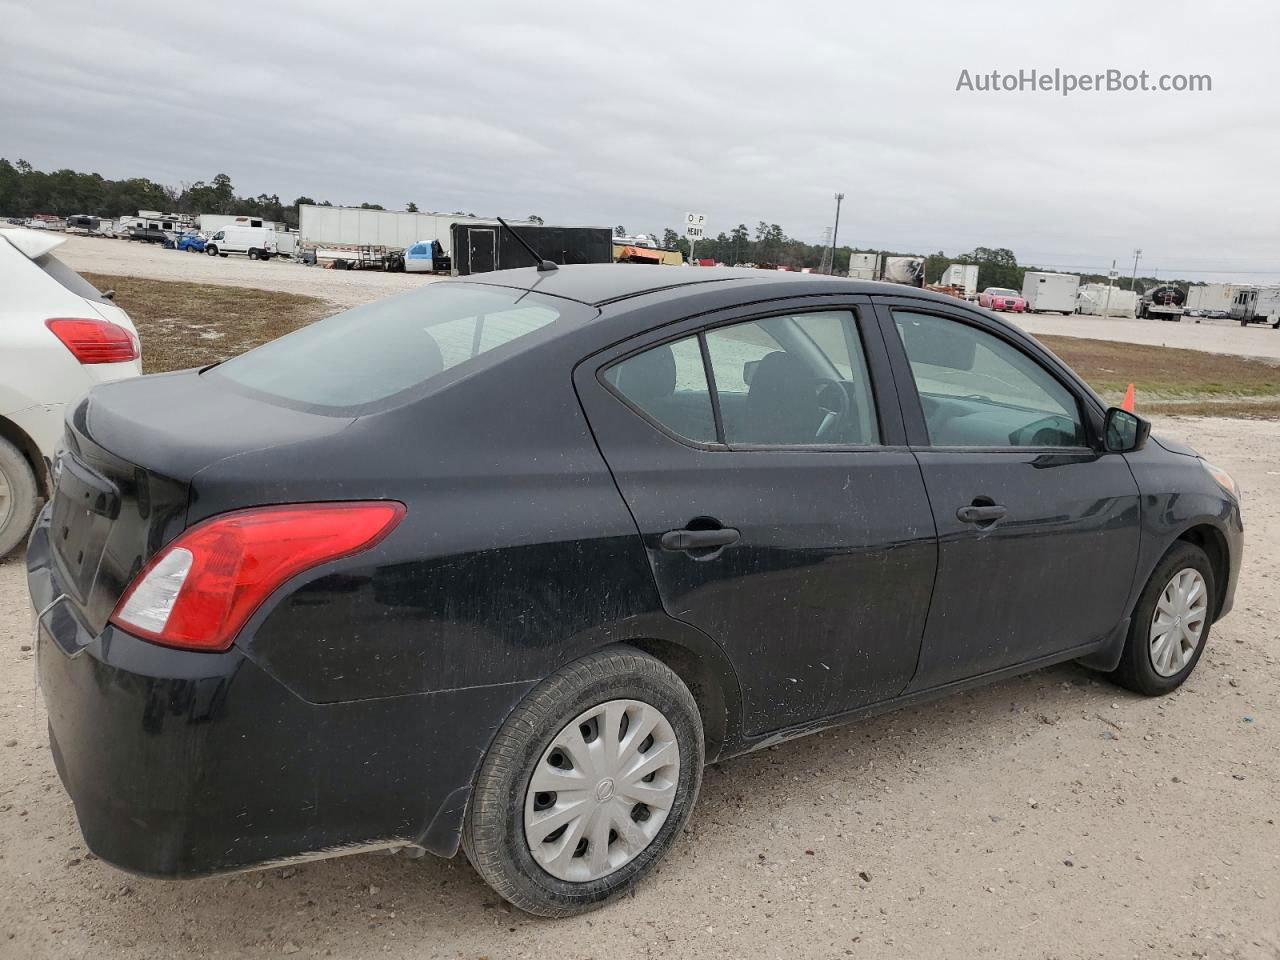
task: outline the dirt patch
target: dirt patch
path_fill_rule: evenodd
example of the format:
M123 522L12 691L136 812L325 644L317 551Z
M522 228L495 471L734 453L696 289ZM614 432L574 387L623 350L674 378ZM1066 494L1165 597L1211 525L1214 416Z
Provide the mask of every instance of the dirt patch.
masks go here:
M137 327L143 346L144 372L153 373L196 367L224 360L335 312L340 308L320 299L291 293L197 283L86 273L85 278L102 290L115 290L115 300L130 316Z

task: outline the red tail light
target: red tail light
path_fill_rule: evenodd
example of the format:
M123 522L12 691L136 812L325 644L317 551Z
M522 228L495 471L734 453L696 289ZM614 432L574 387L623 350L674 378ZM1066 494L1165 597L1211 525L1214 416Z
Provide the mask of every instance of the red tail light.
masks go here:
M368 549L384 538L407 512L403 504L393 501L299 504L246 509L217 516L193 526L153 557L130 585L111 616L111 621L128 632L165 645L204 651L225 651L249 617L280 585L309 568Z
M125 362L137 359L139 354L137 341L129 331L120 325L100 319L76 318L50 318L45 324L81 364L95 364Z

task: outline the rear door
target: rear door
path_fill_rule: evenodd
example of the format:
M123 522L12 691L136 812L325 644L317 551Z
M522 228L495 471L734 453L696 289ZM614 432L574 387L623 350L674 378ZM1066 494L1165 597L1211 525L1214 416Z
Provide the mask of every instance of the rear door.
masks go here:
M491 272L497 268L496 259L496 231L492 228L484 228L468 227L468 245L469 273Z
M1107 636L1122 619L1135 571L1140 536L1138 487L1122 455L1101 453L1095 440L1100 421L1093 406L1053 358L980 315L926 301L880 299L878 309L895 372L909 440L921 466L939 537L938 572L918 670L910 689L921 690L1080 649Z
M670 615L702 629L725 648L742 682L747 733L759 733L850 710L898 694L915 669L935 566L937 541L918 464L907 447L882 340L865 298L792 300L685 321L630 341L579 364L574 380L599 444L639 528L665 608Z

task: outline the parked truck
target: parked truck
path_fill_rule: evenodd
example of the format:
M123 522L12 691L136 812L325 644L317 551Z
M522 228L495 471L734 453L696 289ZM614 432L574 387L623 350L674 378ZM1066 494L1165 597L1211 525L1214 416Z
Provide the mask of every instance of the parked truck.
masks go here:
M1172 284L1160 284L1144 292L1138 306L1138 318L1179 322L1185 310L1186 294L1182 289Z
M979 267L975 264L950 264L943 273L938 284L945 287L959 288L963 293L965 299L976 299L978 292L978 279Z
M1280 287L1247 287L1238 290L1229 307L1229 317L1239 322L1242 327L1246 327L1251 323L1269 323L1275 328L1280 327Z
M1028 312L1057 312L1065 314L1075 313L1077 296L1080 283L1078 275L1070 274L1031 271L1024 274L1022 293Z
M855 253L850 258L849 278L882 281L902 284L919 288L924 286L925 276L925 258L921 256L892 256L876 253Z

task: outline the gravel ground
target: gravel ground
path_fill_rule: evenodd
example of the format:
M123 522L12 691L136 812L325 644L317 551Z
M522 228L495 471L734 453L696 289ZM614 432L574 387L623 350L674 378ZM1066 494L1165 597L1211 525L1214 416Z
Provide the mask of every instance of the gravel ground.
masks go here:
M566 921L538 921L509 910L464 862L363 855L270 871L179 883L137 879L88 856L48 753L44 710L33 683L26 590L19 558L0 561L0 954L14 958L301 956L371 957L987 957L1081 958L1280 957L1280 660L1276 648L1280 516L1269 495L1280 495L1280 423L1183 419L1160 424L1233 471L1246 490L1247 550L1234 613L1218 626L1194 676L1177 694L1157 701L1129 694L1074 666L1064 666L710 767L687 835L653 878L606 911Z
M165 280L178 280L270 289L319 297L344 306L352 306L418 286L431 279L420 275L321 270L277 260L261 263L238 257L216 258L161 249L151 244L71 236L56 254L75 270ZM1280 360L1280 333L1267 326L1242 327L1230 321L1185 319L1182 323L1079 316L1006 314L1007 318L1030 333L1068 336L1175 347Z
M74 270L161 280L198 282L274 290L322 298L344 307L357 305L420 286L434 278L418 274L326 270L277 259L265 262L234 256L223 258L164 249L156 245L120 240L71 236L55 254Z

